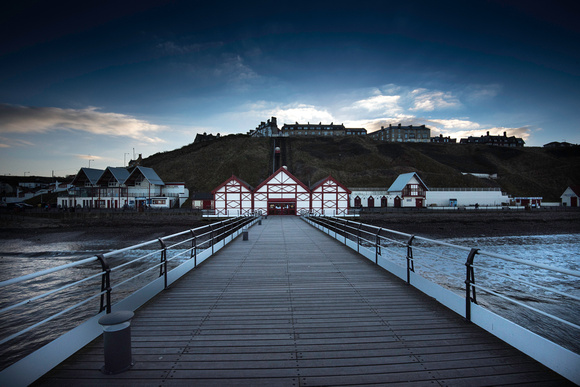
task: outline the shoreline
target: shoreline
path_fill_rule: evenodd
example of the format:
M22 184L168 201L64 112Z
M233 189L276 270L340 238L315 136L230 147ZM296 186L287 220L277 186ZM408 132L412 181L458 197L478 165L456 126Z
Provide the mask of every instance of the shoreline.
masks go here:
M580 210L555 211L535 210L522 212L482 212L475 211L447 213L438 213L419 211L390 212L379 214L364 214L353 221L434 239L451 238L567 234L580 234ZM31 216L5 217L0 218L0 241L16 239L39 243L54 242L83 242L108 240L114 245L124 244L126 246L158 238L201 226L212 221L193 214L154 213L147 216L129 216L103 213L88 217L80 217L57 219L35 217Z
M357 221L410 234L418 235L434 239L453 238L516 236L537 235L580 234L580 211L552 211L536 210L538 211L506 212L493 212L475 211L452 213L436 213L414 212L396 214L392 213L377 216L372 214L364 215Z

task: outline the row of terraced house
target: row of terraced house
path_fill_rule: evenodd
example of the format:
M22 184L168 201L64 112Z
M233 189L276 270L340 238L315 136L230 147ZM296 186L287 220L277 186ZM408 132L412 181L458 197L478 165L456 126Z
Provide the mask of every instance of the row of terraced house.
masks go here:
M91 168L81 168L72 181L68 190L60 194L57 200L57 205L61 208L105 208L109 209L132 208L168 208L179 207L185 203L190 193L183 182L175 182L165 183L152 168L137 166L132 168L108 167L104 170Z
M324 124L321 122L317 124L311 123L301 124L297 122L293 124L285 124L279 129L276 117L273 117L265 122L261 122L254 130L250 130L247 134L253 137L308 137L341 136L366 136L375 140L389 142L412 142L457 143L456 139L441 135L437 137L431 137L431 129L423 125L412 125L404 126L400 124L395 125L383 126L378 130L370 133L364 128L348 128L342 124ZM472 136L460 140L460 144L478 144L511 147L523 147L525 142L522 138L518 138L514 136L507 136L507 131L500 135L490 135L489 130L486 135L478 137Z

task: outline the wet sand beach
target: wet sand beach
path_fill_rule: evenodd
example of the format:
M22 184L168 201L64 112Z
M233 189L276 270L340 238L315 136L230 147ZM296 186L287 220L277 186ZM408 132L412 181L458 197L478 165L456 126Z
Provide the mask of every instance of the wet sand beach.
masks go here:
M572 209L564 210L547 210L541 209L526 211L500 211L496 212L476 211L449 212L415 211L396 211L379 214L363 214L354 221L376 225L381 227L432 238L454 238L463 237L572 234L580 233L580 211ZM110 241L115 247L126 246L154 239L204 225L211 221L194 214L184 214L158 213L133 215L112 213L106 215L100 214L86 215L64 218L42 218L31 216L0 216L0 240L17 239L32 242L45 243L53 241L66 242Z

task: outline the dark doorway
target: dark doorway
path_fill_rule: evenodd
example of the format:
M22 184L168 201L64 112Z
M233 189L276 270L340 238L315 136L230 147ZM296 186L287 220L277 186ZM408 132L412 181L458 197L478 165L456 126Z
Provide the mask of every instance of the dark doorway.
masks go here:
M394 203L394 207L399 208L401 207L401 198L397 196L396 198L395 196Z

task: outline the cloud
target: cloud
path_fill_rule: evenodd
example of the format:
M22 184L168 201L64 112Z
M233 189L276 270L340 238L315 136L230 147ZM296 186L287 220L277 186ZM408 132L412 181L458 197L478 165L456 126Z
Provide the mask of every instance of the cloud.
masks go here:
M363 109L371 113L377 113L389 115L394 115L399 114L403 111L399 103L401 97L398 95L376 95L365 99L356 101L352 104L352 108L357 109Z
M443 109L459 107L461 104L458 99L449 92L436 91L430 91L422 88L413 90L410 94L414 101L413 107L408 110L413 111L432 111L436 109Z
M247 65L244 62L241 56L237 55L224 55L221 62L217 65L213 71L215 76L219 77L224 76L232 81L237 82L242 82L248 80L259 78L259 75Z
M23 140L21 139L17 139L5 137L0 137L0 148L8 148L24 146L33 146L34 144L28 141Z
M105 159L104 157L93 155L74 154L74 156L80 159L87 160L95 161L96 160L101 160Z
M284 123L293 123L295 122L304 123L313 122L311 123L322 122L327 123L334 122L335 120L331 113L324 109L317 108L316 106L303 104L297 104L295 105L290 105L282 107L277 107L271 110L271 112L267 115L277 117L279 125L280 126Z
M83 109L66 109L51 107L33 107L4 104L0 104L0 133L45 133L58 130L80 131L93 134L119 137L119 136L132 138L149 143L160 143L165 141L160 138L150 134L166 129L166 127L149 123L131 116L122 114L101 112L95 107L90 107Z
M427 119L427 121L436 125L442 125L444 129L463 130L471 129L474 130L480 129L480 124L471 121L459 119Z
M502 90L503 86L499 84L481 85L474 84L467 87L465 91L465 95L468 100L472 102L479 102L495 98Z
M525 126L516 128L500 127L494 127L489 129L490 135L502 135L506 133L508 137L513 136L520 137L526 140L531 136L532 128Z

